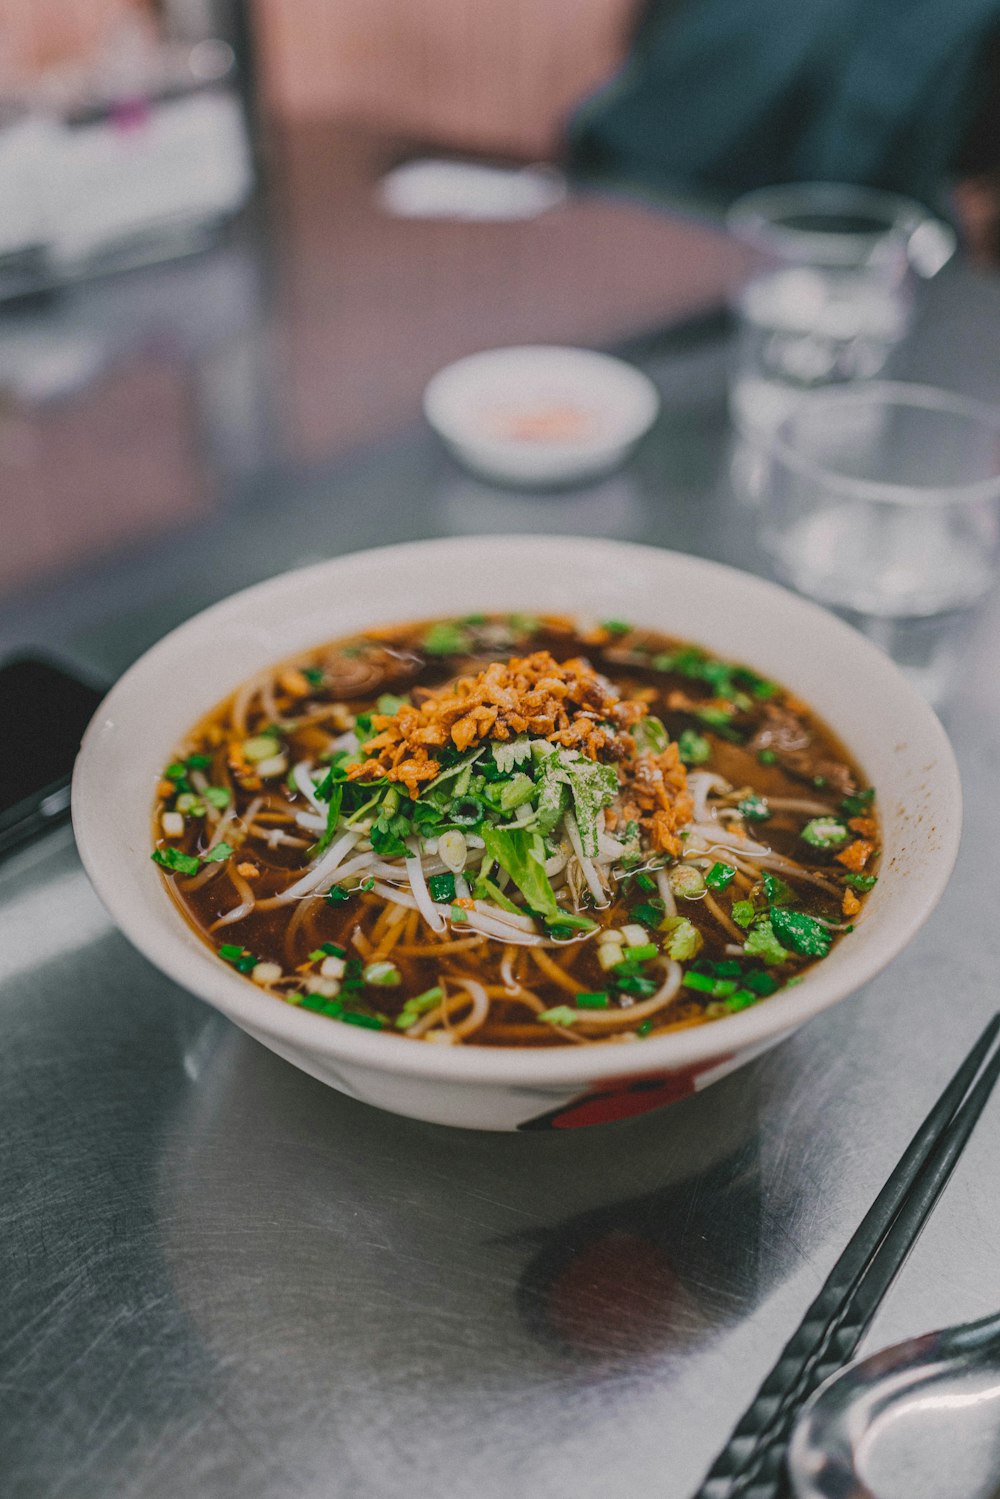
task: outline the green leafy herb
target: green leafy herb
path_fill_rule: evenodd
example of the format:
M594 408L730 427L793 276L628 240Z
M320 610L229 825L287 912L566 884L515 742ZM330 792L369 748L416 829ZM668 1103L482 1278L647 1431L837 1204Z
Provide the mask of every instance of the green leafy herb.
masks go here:
M327 904L336 905L350 900L350 892L334 884L328 892L326 896Z
M853 817L866 815L871 809L871 805L875 798L875 787L870 787L854 795L846 797L840 802L840 810L845 816Z
M631 919L651 928L657 927L664 915L665 905L661 899L652 899L647 902L638 904L631 909L630 913Z
M760 750L757 755L758 762L763 765L767 766L774 765L777 761L777 754L771 749L766 748Z
M328 785L328 794L320 799L328 801L326 829L311 852L314 858L318 858L326 852L333 840L340 817L345 787L340 783L332 783L329 774L322 784L325 789ZM319 789L316 796L320 796Z
M722 862L717 862L705 873L705 884L714 889L725 889L735 876L736 871L734 867Z
M601 622L601 628L609 634L617 637L629 634L633 628L631 625L623 621L614 619Z
M767 870L763 876L763 885L766 898L771 906L784 906L792 903L795 898L792 890L787 883Z
M831 947L832 935L829 929L813 918L803 913L773 906L770 912L771 925L778 940L798 955L823 958Z
M190 855L174 847L169 847L165 849L155 849L152 854L152 859L161 866L170 871L186 875L194 875L199 871L200 861L196 856Z
M744 950L748 956L755 956L770 964L784 963L788 958L789 954L781 944L769 919L758 921L744 941Z
M202 856L204 864L209 864L223 861L232 855L233 849L227 842L222 841L217 844L209 851Z
M505 743L494 742L492 746L492 756L497 767L503 774L511 774L517 766L531 759L531 743L527 735L521 735L516 738Z
M587 857L595 856L599 849L597 821L600 813L614 799L618 791L617 773L613 765L607 765L564 751L544 762L546 770L554 760L556 768L551 772L569 786L583 853Z
M632 734L639 753L650 752L659 754L666 748L669 742L667 731L660 719L648 713L636 723L632 729Z
M877 881L877 875L857 873L852 872L844 874L844 882L853 889L864 894L871 890Z
M731 910L732 919L741 927L746 928L752 924L756 915L756 910L752 901L742 900L733 903Z

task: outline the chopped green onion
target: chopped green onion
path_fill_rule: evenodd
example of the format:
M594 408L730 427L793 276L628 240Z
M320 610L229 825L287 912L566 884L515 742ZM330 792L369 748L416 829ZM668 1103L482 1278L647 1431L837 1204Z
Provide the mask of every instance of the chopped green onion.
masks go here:
M680 759L687 766L695 766L704 764L710 759L711 751L710 741L693 729L684 729L679 737L677 742Z
M189 769L207 769L211 764L211 756L199 752L188 757L186 764Z
M659 951L655 944L649 943L625 948L625 961L638 962L645 962L657 956Z
M626 993L642 998L649 997L657 991L658 981L636 972L626 965L626 964L616 966L613 972L614 981L617 988Z
M773 750L765 748L759 751L757 757L759 763L766 766L777 764L777 755Z
M538 1019L559 1026L569 1026L573 1024L580 1018L578 1013L568 1005L561 1005L543 1011L538 1014Z
M667 956L676 961L688 961L696 956L703 946L703 938L697 928L688 918L678 916L665 919L661 926L667 939L664 945Z
M725 1004L728 1011L736 1012L757 1003L759 996L747 988L741 988L726 999Z
M184 792L177 796L175 803L175 810L183 814L199 817L205 815L205 805L196 794L191 792Z
M738 810L745 819L753 821L761 821L769 819L772 814L765 798L754 794L745 798L738 803Z
M320 1012L324 1009L330 1001L327 996L311 993L307 993L300 1001L301 1008L312 1011Z
M717 977L725 978L742 976L742 966L740 962L736 960L724 960L714 964L714 971Z
M835 817L825 816L811 819L803 828L800 835L804 841L814 848L825 850L838 848L849 840L851 835L845 824Z
M652 1018L648 1018L637 1028L636 1035L642 1039L649 1035L653 1028L654 1022Z
M303 667L302 674L310 685L314 687L318 687L322 685L324 681L324 674L321 669L314 667Z
M374 889L375 881L373 877L369 877L359 883L358 889L365 892L369 892Z
M231 791L226 787L208 786L203 794L205 800L218 809L222 809L228 806L231 800Z
M615 619L612 619L601 622L601 627L608 633L614 636L622 636L632 632L633 627L629 624L620 620Z
M383 960L369 963L363 968L363 977L366 984L384 987L395 987L401 983L401 975L399 970L392 961Z
M443 989L439 986L434 986L407 1000L395 1022L396 1029L408 1029L420 1016L436 1007L443 997Z
M644 891L649 892L654 892L657 888L657 884L655 878L642 870L634 876L635 884Z
M452 801L448 811L448 819L459 827L474 826L483 821L485 814L485 806L478 796L471 795L457 797Z
M706 885L714 889L725 889L734 877L736 872L734 867L723 862L716 862L708 871L704 877Z
M455 876L451 873L442 873L429 877L427 882L428 890L432 901L445 903L453 901L456 895Z
M772 994L781 987L780 982L774 975L764 970L755 970L743 975L743 986L750 989L760 997L766 997Z
M705 882L701 873L695 866L687 864L680 864L675 866L670 870L668 878L672 889L679 895L687 899L694 899L700 897L705 891Z
M422 650L432 655L444 655L461 654L470 649L471 641L467 632L454 622L441 621L432 625L421 641Z
M339 1018L345 1023L376 1030L381 1030L384 1024L383 1020L376 1016L357 1011L344 1010Z
M272 758L281 752L281 741L272 734L262 734L249 737L243 741L242 748L245 759L252 763L262 762Z
M234 962L244 954L245 950L242 946L233 944L223 944L218 949L218 955L228 962Z
M164 778L173 782L178 782L186 780L187 770L186 765L180 762L173 762L164 770Z
M335 885L327 892L326 899L327 903L334 905L345 902L350 899L350 892Z
M603 1009L609 1007L610 999L606 991L578 992L574 1000L578 1008L589 1009Z
M727 998L737 990L737 984L735 980L720 979L696 970L688 970L683 976L682 985L693 990L707 994L715 998Z
M170 871L186 875L193 875L197 873L200 867L200 861L197 857L187 854L176 848L170 847L164 849L154 849L151 858L160 865Z

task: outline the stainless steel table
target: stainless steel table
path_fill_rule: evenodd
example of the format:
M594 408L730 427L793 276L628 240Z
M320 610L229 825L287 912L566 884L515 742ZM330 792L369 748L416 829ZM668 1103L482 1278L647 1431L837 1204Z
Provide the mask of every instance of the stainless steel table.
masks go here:
M680 1499L692 1492L943 1082L998 1002L997 786L1000 781L1000 612L992 604L973 622L942 711L961 760L969 811L958 871L938 911L909 950L870 986L740 1073L671 1109L626 1124L565 1134L490 1136L425 1126L369 1110L298 1073L156 973L111 926L85 880L68 830L52 835L0 869L0 1138L5 1266L0 1333L0 1453L7 1499L412 1499L416 1494L475 1499ZM0 646L43 644L112 675L177 620L236 587L303 561L402 537L537 529L629 537L760 567L749 518L729 490L723 325L679 328L632 349L663 390L664 417L627 470L588 490L540 499L491 489L460 474L419 426L308 472L283 465L266 449L226 470L225 502L183 531L0 602ZM868 1347L993 1308L1000 1298L999 1098L992 1103L870 1337ZM911 356L911 373L993 398L1000 396L1000 286L956 269L930 291Z

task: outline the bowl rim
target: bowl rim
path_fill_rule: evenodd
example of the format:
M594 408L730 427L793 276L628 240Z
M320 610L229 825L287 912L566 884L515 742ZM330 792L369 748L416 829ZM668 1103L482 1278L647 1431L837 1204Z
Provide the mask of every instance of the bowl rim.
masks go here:
M452 362L435 372L423 390L422 405L426 420L444 440L464 450L535 461L540 466L555 460L588 460L594 456L619 451L638 440L653 425L660 408L660 395L654 382L644 372L627 361L601 351L560 344L520 344L480 350ZM468 373L516 363L520 360L537 361L539 356L561 358L570 369L575 364L588 382L609 377L629 399L629 409L615 409L613 427L592 437L532 444L520 438L480 432L450 406L449 392Z
M908 944L939 901L957 858L962 822L961 786L952 747L936 714L878 648L827 610L779 585L729 565L653 546L605 539L528 535L446 537L363 549L279 574L225 597L176 627L136 660L116 682L96 712L84 736L73 776L73 825L82 862L104 906L131 943L163 972L259 1038L364 1069L458 1085L570 1086L639 1075L671 1073L762 1049L871 980ZM282 590L298 592L368 561L405 569L435 553L454 568L484 544L558 548L561 562L599 552L624 562L654 559L688 571L704 584L729 584L797 613L804 627L812 626L864 664L870 676L908 706L912 727L921 733L921 758L933 760L938 843L920 892L895 905L892 938L852 960L849 974L814 964L792 990L776 993L764 1003L703 1026L644 1039L642 1044L558 1048L434 1047L388 1033L332 1024L329 1019L280 1002L226 966L190 927L161 881L158 887L160 921L150 921L150 906L129 875L134 856L127 847L110 856L106 817L114 808L114 794L102 777L106 729L136 683L154 677L215 625L255 610Z

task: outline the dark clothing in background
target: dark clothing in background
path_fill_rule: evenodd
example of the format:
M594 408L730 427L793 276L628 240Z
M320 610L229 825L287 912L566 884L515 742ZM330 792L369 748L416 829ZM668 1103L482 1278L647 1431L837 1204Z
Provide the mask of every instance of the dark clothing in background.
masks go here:
M583 175L612 176L640 185L721 202L758 186L794 181L844 181L891 189L930 204L938 202L961 160L970 130L976 129L979 155L1000 166L997 114L996 48L990 42L1000 28L1000 0L686 0L682 3L654 4L640 25L630 57L618 76L580 109L568 127L571 164Z

